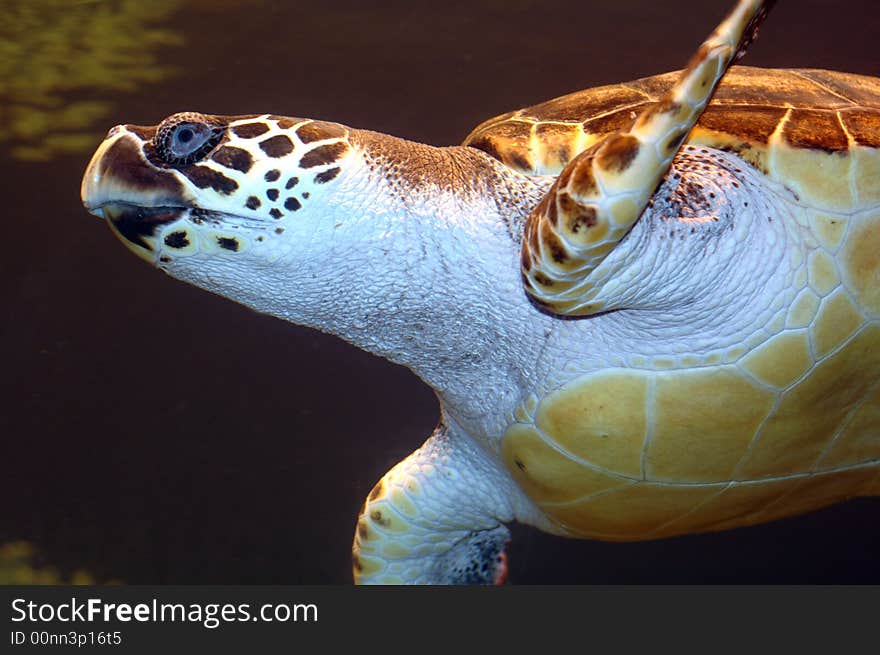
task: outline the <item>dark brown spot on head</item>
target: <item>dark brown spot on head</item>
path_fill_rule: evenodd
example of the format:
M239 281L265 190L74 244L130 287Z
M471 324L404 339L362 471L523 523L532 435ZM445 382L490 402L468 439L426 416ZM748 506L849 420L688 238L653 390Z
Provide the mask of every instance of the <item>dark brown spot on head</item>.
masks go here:
M269 213L272 217L276 219L281 219L279 218L283 217L283 213L278 209L276 208L272 208Z
M277 169L272 169L267 172L264 176L265 181L269 182L273 182L279 179L280 175L280 171Z
M334 163L348 151L348 145L344 142L337 142L317 147L305 154L300 161L300 166L304 168L310 168L316 166L328 165Z
M187 247L190 243L187 237L186 232L182 231L176 231L167 235L164 240L165 245L172 248L178 249Z
M284 228L279 227L275 229L275 233L280 235L281 234L284 232Z
M629 134L620 134L612 137L600 148L596 158L596 163L603 169L610 172L623 172L630 166L638 154L641 144L637 138Z
M526 468L524 464L520 459L515 457L514 462L518 469L522 471L525 471L525 467Z
M289 178L285 186L285 189L290 189L296 185L299 181L298 177L293 177Z
M288 136L281 134L265 139L259 143L260 148L269 156L275 158L282 157L292 152L294 148L293 144Z
M275 188L271 188L266 191L267 198L271 201L276 201L279 196L279 190Z
M228 195L238 189L238 184L235 180L228 178L221 173L205 166L194 165L179 170L198 187L203 189L208 187L221 194Z
M335 167L317 174L314 179L315 183L322 184L327 182L333 179L338 175L340 171L340 167Z
M239 248L239 243L237 239L228 237L217 237L218 244L221 248L235 252L237 252Z
M277 121L278 126L282 129L289 129L301 122L302 122L302 119L293 118L284 116L271 115L269 118Z
M296 197L290 197L285 200L284 207L290 211L296 211L300 209L302 205Z
M346 134L345 128L337 124L323 121L312 121L301 126L296 130L296 134L303 143L310 143L314 141L336 138L343 138Z
M250 153L243 149L232 146L222 146L212 155L211 159L225 167L237 170L246 173L249 171L252 165L252 158Z
M233 126L229 129L238 137L246 139L255 138L264 134L270 130L265 123L254 122Z
M249 196L245 204L246 207L250 209L255 210L261 206L261 202L259 198L255 196Z

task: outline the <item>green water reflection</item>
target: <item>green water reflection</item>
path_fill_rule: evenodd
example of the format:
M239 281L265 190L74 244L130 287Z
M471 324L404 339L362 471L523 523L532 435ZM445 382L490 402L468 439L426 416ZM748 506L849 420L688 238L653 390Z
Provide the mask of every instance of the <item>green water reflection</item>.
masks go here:
M113 94L141 89L142 85L159 82L173 73L173 68L157 64L157 53L166 48L182 45L183 39L178 33L157 24L166 20L179 8L179 0L7 0L0 15L0 142L11 156L19 160L46 161L62 153L83 153L92 150L106 127L106 117L114 107Z
M32 545L23 541L0 544L0 585L56 585L60 584L91 585L100 583L91 574L83 570L76 570L64 576L54 567L37 562L38 554ZM104 584L119 584L114 581L109 581Z

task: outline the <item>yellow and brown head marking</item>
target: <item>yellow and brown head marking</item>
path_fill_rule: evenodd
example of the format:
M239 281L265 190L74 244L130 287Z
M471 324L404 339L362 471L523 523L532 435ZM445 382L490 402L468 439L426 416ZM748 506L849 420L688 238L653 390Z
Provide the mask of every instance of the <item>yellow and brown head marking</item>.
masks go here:
M264 122L250 122L236 125L235 125L230 128L232 133L237 137L244 139L251 139L256 138L265 134L269 131L269 126Z
M247 174L253 163L253 159L250 153L246 150L233 146L222 146L212 155L211 159L225 167L237 170Z
M113 229L140 256L154 262L156 248L169 250L157 256L160 263L173 261L173 255L187 256L203 251L237 253L247 251L249 242L230 233L217 233L216 226L236 215L250 220L249 226L258 226L263 218L266 231L253 241L262 244L285 231L273 222L283 220L302 210L316 191L330 188L343 176L345 156L350 152L348 128L333 123L269 115L219 116L185 112L172 115L155 127L118 126L111 131L90 164L83 181L83 196L88 207L100 208ZM182 220L192 224L192 229L162 231L166 225Z
M268 156L276 158L284 157L294 151L294 145L290 138L284 134L280 134L265 139L259 142L259 146Z
M348 146L345 142L337 141L337 142L321 145L307 152L300 160L299 165L303 168L310 168L329 165L334 163L342 157L348 152Z

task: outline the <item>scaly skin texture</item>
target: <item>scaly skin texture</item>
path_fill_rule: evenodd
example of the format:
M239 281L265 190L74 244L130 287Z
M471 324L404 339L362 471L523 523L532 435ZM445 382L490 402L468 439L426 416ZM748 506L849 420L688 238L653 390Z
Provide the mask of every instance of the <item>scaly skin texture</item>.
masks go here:
M607 281L616 279L620 266L608 265L596 270L640 217L674 157L700 117L715 89L737 54L743 54L766 10L761 0L743 0L704 42L676 83L658 102L640 114L629 129L613 133L573 159L566 167L542 203L537 207L528 220L522 256L522 268L526 290L537 304L558 315L583 316L618 308L614 294L604 293Z
M869 195L851 206L815 208L735 154L691 145L680 151L639 219L601 263L615 272L601 287L619 310L570 321L537 309L524 292L519 267L526 220L548 193L556 178L518 174L485 153L467 147L435 148L328 123L273 116L172 116L157 128L115 127L92 159L83 181L83 199L136 254L177 278L283 319L324 330L410 368L437 391L444 419L428 442L381 479L362 507L354 542L354 578L363 583L497 582L504 574L505 521L518 520L558 534L630 540L731 527L797 513L880 488L880 304L876 291L880 275L880 205ZM196 161L174 161L166 146L187 122L217 138Z

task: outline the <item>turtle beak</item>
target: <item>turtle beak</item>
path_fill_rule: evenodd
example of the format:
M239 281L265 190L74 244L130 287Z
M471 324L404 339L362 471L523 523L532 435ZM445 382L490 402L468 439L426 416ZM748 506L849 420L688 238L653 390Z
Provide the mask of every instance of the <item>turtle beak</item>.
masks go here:
M113 191L125 191L114 187L120 186L114 180L113 169L119 158L120 150L127 151L130 159L131 152L135 144L129 142L130 138L126 139L122 126L116 126L110 130L107 136L92 157L86 169L81 185L81 197L83 204L88 211L100 218L104 218L102 205L113 197Z
M145 142L125 126L115 126L108 134L91 159L85 171L81 186L81 196L84 207L92 214L106 220L114 234L131 250L140 257L152 263L155 259L157 250L155 242L160 226L176 221L191 203L190 195L172 170L159 168L148 160L144 152Z

